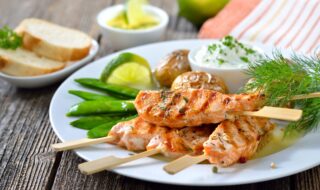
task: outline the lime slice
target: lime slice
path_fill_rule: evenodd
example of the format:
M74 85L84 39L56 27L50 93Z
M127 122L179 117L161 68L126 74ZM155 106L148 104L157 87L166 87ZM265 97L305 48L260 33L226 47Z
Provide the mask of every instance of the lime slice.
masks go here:
M126 11L129 28L133 29L138 28L142 28L158 24L158 21L152 16L146 13L143 9L143 5L146 4L147 4L147 0L128 0L127 3Z
M153 87L153 83L151 70L149 64L145 59L138 55L131 53L122 53L108 63L101 76L101 80L106 83L114 84L123 85L139 89L149 89Z

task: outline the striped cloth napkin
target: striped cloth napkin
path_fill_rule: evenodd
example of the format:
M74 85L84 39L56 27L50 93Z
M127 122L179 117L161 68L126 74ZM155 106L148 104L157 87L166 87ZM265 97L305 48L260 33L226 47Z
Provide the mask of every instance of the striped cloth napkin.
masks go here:
M220 38L229 34L241 40L253 41L273 45L279 48L284 48L303 53L313 53L316 47L320 46L320 0L238 0L231 0L221 12L217 16L212 18L205 22L200 31L198 37L201 38Z

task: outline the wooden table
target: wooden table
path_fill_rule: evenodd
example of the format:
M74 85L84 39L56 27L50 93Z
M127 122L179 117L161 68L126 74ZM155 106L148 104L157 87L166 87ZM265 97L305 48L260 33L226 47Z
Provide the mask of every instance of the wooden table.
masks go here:
M59 141L50 126L48 110L51 99L59 83L48 87L37 89L19 89L0 79L0 189L26 189L30 190L37 189L135 189L143 190L148 189L252 189L320 189L320 166L296 175L266 182L247 185L218 188L200 188L165 185L141 181L121 176L107 171L90 176L85 176L78 171L77 165L84 161L71 151L60 153L55 153L50 150L50 144L54 143ZM81 30L88 33L98 41L101 48L95 60L112 52L107 39L102 36L96 23L95 17L100 10L110 5L120 3L115 0L26 0L0 0L0 26L7 25L14 27L24 18L35 17L46 19L55 23ZM192 25L182 18L177 17L177 6L175 1L171 0L154 1L151 3L160 7L170 13L170 22L164 40L172 40L196 37L197 31Z

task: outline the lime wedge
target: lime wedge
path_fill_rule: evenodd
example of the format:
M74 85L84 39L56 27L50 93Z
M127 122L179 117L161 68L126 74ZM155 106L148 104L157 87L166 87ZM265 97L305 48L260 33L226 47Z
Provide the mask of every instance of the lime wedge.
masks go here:
M101 80L106 83L122 85L127 86L134 88L141 89L148 89L153 88L153 81L152 76L151 69L148 63L145 59L138 55L131 53L123 53L113 59L108 63L101 76Z
M123 11L118 14L120 15L118 15L114 18L107 22L108 25L116 28L128 29L127 19L125 11Z
M146 13L143 9L143 5L148 3L147 0L128 0L127 3L126 7L126 11L129 28L133 29L136 28L141 28L158 24L158 21L152 16Z

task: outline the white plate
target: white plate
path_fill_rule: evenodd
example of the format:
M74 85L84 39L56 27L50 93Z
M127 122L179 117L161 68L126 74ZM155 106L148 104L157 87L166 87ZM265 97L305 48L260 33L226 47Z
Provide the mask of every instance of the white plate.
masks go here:
M23 77L7 75L7 74L0 72L0 78L1 78L18 87L27 88L34 88L46 86L52 84L61 80L65 78L78 69L93 59L93 57L97 54L99 47L98 43L94 40L92 40L92 45L89 54L84 58L78 61L74 62L68 62L66 67L58 71L51 73L43 75L28 77Z
M131 163L113 170L113 171L122 175L144 180L162 183L199 186L207 186L230 185L252 183L274 179L286 176L300 172L316 166L320 164L320 149L319 147L320 141L319 132L311 133L301 139L295 144L284 150L266 157L249 161L244 164L238 164L228 168L220 169L218 174L212 173L212 166L207 164L195 165L173 176L166 173L162 169L166 162L157 160L152 158L145 158ZM51 102L50 109L50 121L55 132L61 141L66 141L80 139L86 137L86 131L71 127L68 123L75 118L69 118L64 115L72 105L78 103L80 99L67 93L69 89L86 89L72 81L76 78L87 77L99 77L102 70L110 59L120 52L109 55L90 64L70 76L57 90ZM162 58L171 51L185 48L192 49L211 41L209 40L184 40L182 41L174 41L158 43L147 45L125 50L126 51L136 53L146 58L152 66L154 68L161 58ZM128 155L130 152L109 144L102 144L74 151L85 160L93 160L107 156L112 155L123 157ZM260 47L268 53L272 51L271 47L255 44ZM276 162L277 169L270 169L270 162ZM290 52L283 52L286 54Z

